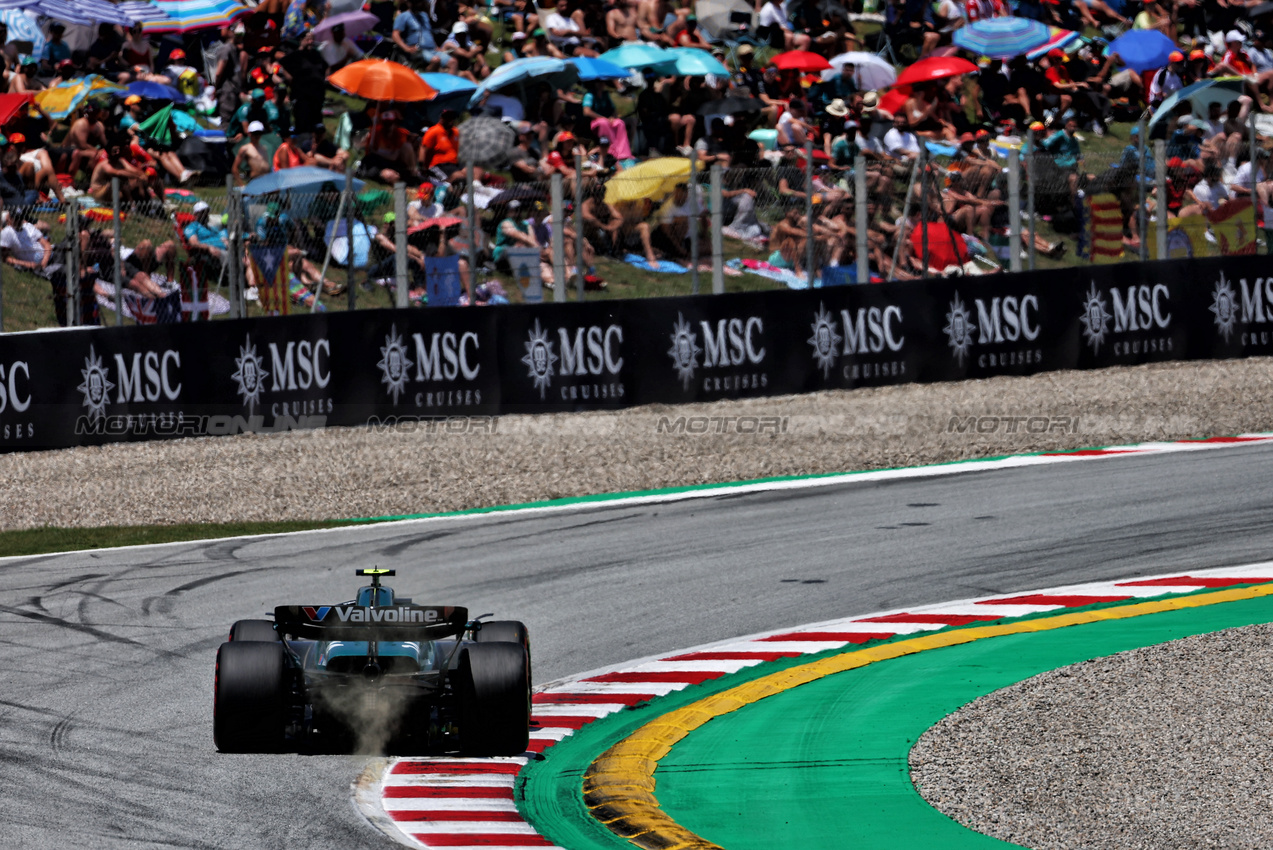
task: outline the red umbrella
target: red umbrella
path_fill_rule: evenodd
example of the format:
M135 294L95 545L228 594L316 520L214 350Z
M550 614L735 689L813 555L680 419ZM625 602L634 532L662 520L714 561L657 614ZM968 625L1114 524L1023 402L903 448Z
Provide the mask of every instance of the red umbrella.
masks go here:
M781 70L796 70L808 73L818 72L832 68L831 64L822 56L808 51L794 50L772 56L770 63Z
M966 60L955 57L931 57L919 61L904 70L897 78L894 85L911 85L948 78L956 75L979 72L977 66Z

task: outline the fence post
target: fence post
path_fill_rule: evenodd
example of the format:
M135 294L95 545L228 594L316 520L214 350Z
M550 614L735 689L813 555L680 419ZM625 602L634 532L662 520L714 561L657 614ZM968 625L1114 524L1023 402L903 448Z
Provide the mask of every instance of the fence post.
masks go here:
M697 149L692 149L688 157L690 169L689 173L688 200L690 207L690 218L687 229L690 240L691 266L691 293L696 295L700 292L699 272L698 268L700 251L699 246L699 227L697 193L698 189L697 180Z
M1168 211L1167 207L1165 142L1161 140L1156 140L1154 146L1156 209L1156 259L1161 260L1167 259L1168 253L1167 238L1168 228Z
M928 205L929 179L926 157L927 151L924 143L920 142L918 161L918 167L921 183L920 216L921 244L921 257L924 278L929 275L930 251L928 227Z
M1022 271L1021 252L1021 212L1020 157L1019 150L1014 149L1009 152L1009 247L1010 269L1013 273Z
M121 212L120 197L120 182L118 177L113 177L112 182L113 228L114 241L113 248L114 269L113 274L113 280L115 291L116 325L121 327L123 323L122 261L121 256L122 232L120 217Z
M394 186L395 252L395 305L398 309L409 307L409 290L407 244L406 186L404 182L397 182Z
M582 154L575 153L575 178L573 210L572 218L576 232L575 244L576 258L576 277L577 299L581 303L584 299L585 284L584 241L582 206Z
M1138 256L1141 263L1147 260L1148 245L1145 237L1148 226L1148 222L1146 198L1146 186L1143 176L1146 169L1146 140L1148 132L1148 120L1142 117L1139 124L1138 141L1138 203L1137 218Z
M245 277L242 245L239 239L241 209L236 202L234 179L232 175L226 175L227 233L228 290L230 305L230 318L244 318L245 314L243 295L246 288L244 284Z
M1036 245L1036 170L1035 166L1036 158L1036 135L1034 130L1028 130L1027 134L1028 156L1026 163L1027 191L1028 253L1028 267L1031 272L1036 269L1037 254ZM1012 250L1017 250L1016 246L1012 246Z
M1253 240L1254 248L1253 253L1258 254L1261 207L1258 195L1258 174L1259 166L1256 154L1257 144L1256 112L1252 111L1248 116L1249 126L1250 189L1253 213Z
M67 326L72 327L79 325L80 255L80 245L78 219L78 202L73 198L67 206L66 231L68 239L65 270L67 285Z
M899 260L902 245L907 237L906 228L909 217L911 196L920 165L920 159L916 158L912 165L911 173L903 204L902 225L899 229L899 234L896 241L889 274L889 281L895 280L895 273Z
M710 170L711 243L712 249L712 294L723 294L724 289L722 231L723 223L722 169L718 164L713 164Z
M351 157L350 166L346 172L346 183L345 187L347 199L346 210L347 264L346 262L347 279L346 283L347 309L353 312L356 308L355 261L355 241L354 226L355 220L353 178L354 167Z
M805 139L805 175L806 215L806 275L808 288L813 288L815 279L814 258L813 216L812 149L812 140Z
M551 237L554 287L554 302L563 302L567 301L565 289L564 234L564 210L562 177L560 173L554 173L551 178L551 218L553 223Z
M870 282L868 229L869 223L866 171L866 159L859 154L854 161L855 228L856 232L856 283L865 284Z

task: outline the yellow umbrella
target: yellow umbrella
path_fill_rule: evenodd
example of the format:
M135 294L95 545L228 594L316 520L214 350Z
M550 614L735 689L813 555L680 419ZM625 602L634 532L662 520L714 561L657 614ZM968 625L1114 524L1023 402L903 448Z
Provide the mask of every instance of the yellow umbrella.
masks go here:
M34 100L48 117L54 120L64 120L88 97L97 94L124 90L123 88L97 75L90 75L60 85L34 93Z
M665 157L646 161L616 174L606 184L605 203L619 203L649 199L657 201L672 192L677 184L686 182L690 173L690 160L682 157Z

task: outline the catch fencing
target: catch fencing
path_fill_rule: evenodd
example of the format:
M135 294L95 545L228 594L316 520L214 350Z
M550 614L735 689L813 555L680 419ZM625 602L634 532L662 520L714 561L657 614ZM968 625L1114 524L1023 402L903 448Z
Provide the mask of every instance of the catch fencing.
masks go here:
M335 172L325 185L251 196L230 183L223 192L168 190L159 201L145 188L116 184L105 198L28 206L25 216L52 245L49 261L38 268L11 262L0 271L0 331L61 325L143 324L376 308L586 300L623 295L712 293L1030 270L1120 262L1257 253L1262 231L1264 150L1252 121L1248 139L1231 139L1219 163L1174 139L1149 141L1147 126L1116 154L1082 155L1075 161L1040 148L1039 139L996 139L955 153L938 145L905 159L856 158L846 162L812 149L663 158L624 169L582 157L560 163L552 176L522 184L503 172L419 187L376 187ZM630 282L605 292L606 278ZM1260 167L1247 166L1253 150Z

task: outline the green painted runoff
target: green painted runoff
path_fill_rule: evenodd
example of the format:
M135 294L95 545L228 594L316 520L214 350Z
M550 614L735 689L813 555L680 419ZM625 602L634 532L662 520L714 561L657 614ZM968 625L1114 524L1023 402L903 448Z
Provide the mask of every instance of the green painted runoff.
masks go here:
M773 846L894 850L920 846L928 850L986 850L1016 846L970 831L928 806L910 783L906 755L920 735L943 717L979 697L1045 671L1124 651L1227 628L1273 621L1273 596L1026 634L1010 635L918 653L835 674L712 720L676 745L658 766L656 795L665 811L684 827L728 850L771 850ZM664 712L704 697L706 692L695 688L590 725L549 751L548 764L533 764L517 796L528 818L553 842L572 849L631 846L588 817L578 790L583 768L611 743ZM776 667L760 665L766 674Z

